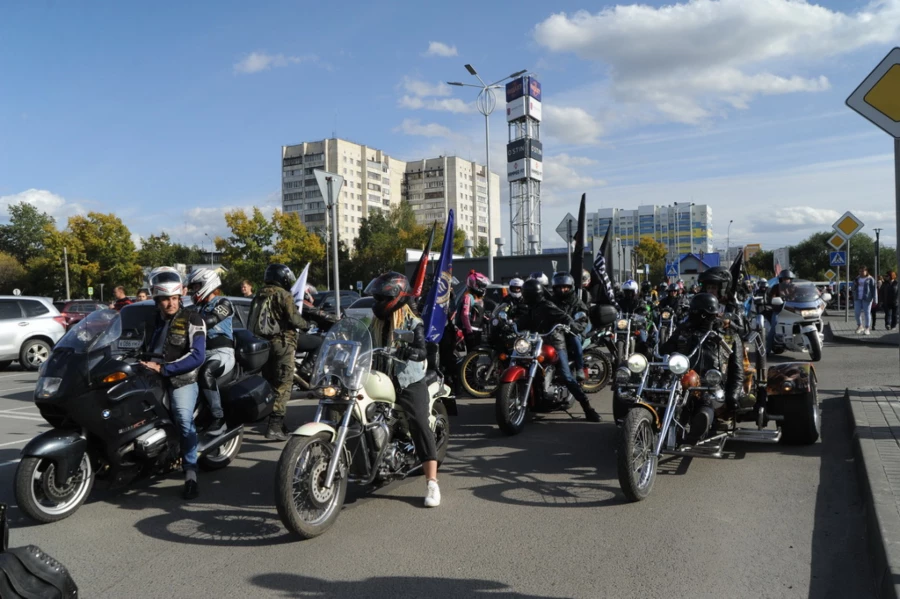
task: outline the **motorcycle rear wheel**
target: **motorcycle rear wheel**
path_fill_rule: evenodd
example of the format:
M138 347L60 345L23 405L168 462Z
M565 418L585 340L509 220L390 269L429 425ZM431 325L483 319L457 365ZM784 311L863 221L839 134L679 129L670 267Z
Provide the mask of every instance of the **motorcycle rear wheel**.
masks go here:
M323 487L329 461L335 448L328 433L322 432L309 437L292 436L285 446L277 466L275 484L275 502L280 519L289 532L304 539L309 539L323 534L334 524L344 503L347 488L346 465L342 457L330 490Z
M232 439L198 458L198 466L205 471L212 471L221 469L227 467L237 456L241 450L243 435L243 430Z
M523 431L527 406L527 400L524 396L526 381L521 379L514 382L501 384L498 390L495 403L495 412L497 424L501 431L508 435L517 435Z
M486 398L492 396L496 391L499 384L500 367L496 364L491 351L487 349L476 349L467 354L460 366L460 376L463 387L467 393L476 398ZM489 378L485 375L492 365L494 371Z
M584 392L590 394L596 393L603 389L609 382L612 371L612 364L607 355L598 348L590 348L584 352L583 357L585 366L588 370L589 375L582 385Z
M652 455L658 435L653 429L652 416L647 409L631 409L626 416L623 425L619 430L617 442L617 463L618 477L623 493L630 502L640 501L648 497L653 486L657 471L657 458Z

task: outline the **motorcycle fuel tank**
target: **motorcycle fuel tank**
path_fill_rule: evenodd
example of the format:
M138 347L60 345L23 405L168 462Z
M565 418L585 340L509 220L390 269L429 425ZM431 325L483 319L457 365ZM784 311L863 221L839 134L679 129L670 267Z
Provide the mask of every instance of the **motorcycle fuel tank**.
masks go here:
M375 371L370 371L366 377L364 383L364 389L367 395L374 400L396 402L396 395L394 386L389 376L381 372Z

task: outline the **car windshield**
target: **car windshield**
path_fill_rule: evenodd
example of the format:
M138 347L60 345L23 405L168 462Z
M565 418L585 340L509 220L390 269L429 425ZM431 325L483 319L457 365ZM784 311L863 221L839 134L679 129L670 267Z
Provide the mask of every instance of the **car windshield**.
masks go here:
M312 379L314 388L338 384L349 390L354 391L362 387L363 382L371 369L372 359L372 342L368 327L358 319L344 318L334 325L329 331L320 349Z
M98 350L114 342L121 336L122 330L120 315L115 310L103 309L91 313L70 329L63 337L56 346L73 349L77 353L85 353Z

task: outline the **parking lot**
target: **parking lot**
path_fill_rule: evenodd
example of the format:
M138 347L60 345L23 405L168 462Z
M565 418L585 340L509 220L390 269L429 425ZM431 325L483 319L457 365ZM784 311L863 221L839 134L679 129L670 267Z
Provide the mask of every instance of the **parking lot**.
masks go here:
M14 470L20 451L28 441L43 430L49 427L40 416L33 402L33 394L38 373L24 371L15 363L0 373L0 470L0 477L5 477L6 470ZM0 500L7 501L4 493Z

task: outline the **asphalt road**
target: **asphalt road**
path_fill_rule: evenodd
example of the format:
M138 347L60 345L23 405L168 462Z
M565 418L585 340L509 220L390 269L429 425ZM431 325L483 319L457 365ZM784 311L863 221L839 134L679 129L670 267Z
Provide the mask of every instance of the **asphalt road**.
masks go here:
M861 501L850 445L844 387L899 382L896 348L826 345L824 361L818 365L825 440L808 447L731 443L727 460L677 459L666 463L650 498L638 504L626 503L617 483L608 390L594 397L607 422L593 425L561 414L528 425L522 435L510 439L496 430L490 401L463 400L453 424L451 451L440 475L443 503L439 509L423 509L424 480L419 476L368 494L351 489L345 509L330 533L310 542L294 542L281 526L273 505L273 475L281 444L268 444L255 432L246 435L240 458L223 471L201 475L201 499L190 503L180 501L181 476L151 480L116 494L96 492L74 517L52 525L32 525L13 507L11 545L37 544L70 568L85 597L145 598L216 597L516 597L766 597L873 597ZM18 450L43 426L29 400L35 376L10 370L0 374L0 500L14 504L12 482ZM291 407L288 419L293 426L312 416L313 404L302 400Z

